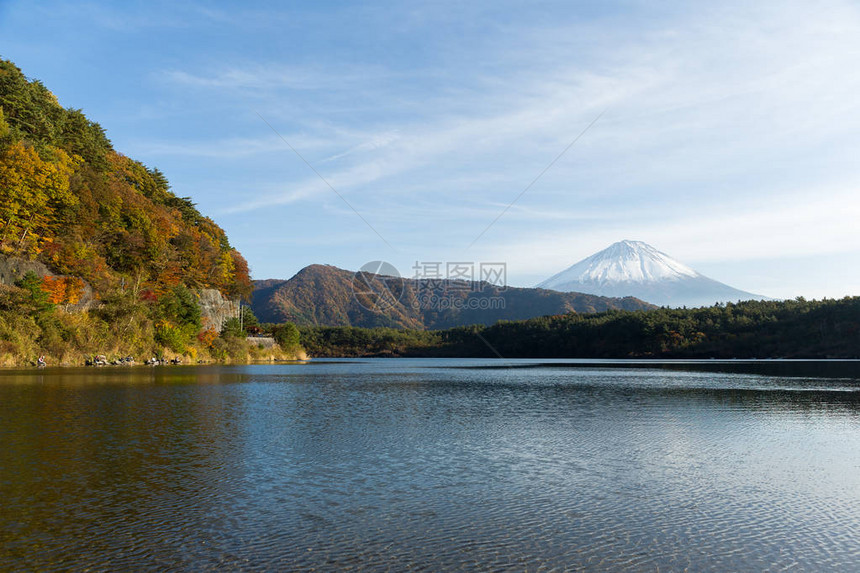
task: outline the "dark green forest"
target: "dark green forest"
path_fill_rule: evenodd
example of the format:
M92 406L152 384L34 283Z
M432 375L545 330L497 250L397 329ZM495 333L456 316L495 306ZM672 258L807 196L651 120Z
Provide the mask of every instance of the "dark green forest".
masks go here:
M437 331L420 331L342 327L301 327L301 342L311 356L403 356L595 358L860 358L860 296L836 300L808 301L802 298L786 301L750 301L690 309L661 309L642 311L615 310L592 314L572 313L520 321L500 322L488 327L477 325Z

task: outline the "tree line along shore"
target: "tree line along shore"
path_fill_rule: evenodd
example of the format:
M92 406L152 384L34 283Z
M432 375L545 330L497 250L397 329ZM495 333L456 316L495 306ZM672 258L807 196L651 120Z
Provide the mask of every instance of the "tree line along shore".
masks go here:
M590 314L572 313L520 321L501 321L492 326L477 325L434 331L399 330L384 328L369 329L348 327L300 326L301 344L311 357L397 356L412 357L602 358L776 358L843 359L860 358L860 297L847 297L842 299L808 300L801 298L785 301L749 301L689 309L664 308L640 311L615 310Z
M339 327L260 323L248 307L242 307L241 316L228 319L220 331L203 328L193 292L181 286L160 298L156 304L141 303L128 294L107 298L86 314L70 314L47 301L47 294L32 276L18 287L0 289L0 343L2 366L35 365L37 356L45 354L48 364L81 365L101 354L110 363L133 355L138 363L154 359L160 363L243 362L335 357L428 357L543 358L757 358L860 359L860 296L834 300L750 301L690 309L662 309L548 316L522 321L501 321L492 326L475 325L442 330ZM10 313L8 301L16 296L14 313Z

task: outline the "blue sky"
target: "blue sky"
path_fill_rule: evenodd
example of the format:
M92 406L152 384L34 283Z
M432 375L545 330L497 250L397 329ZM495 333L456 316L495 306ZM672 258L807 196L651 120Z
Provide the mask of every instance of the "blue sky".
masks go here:
M407 275L415 261L506 261L509 285L530 286L620 239L644 240L705 274L741 289L776 297L860 295L860 33L860 6L847 1L667 2L656 8L649 2L496 2L375 2L241 3L0 1L0 53L53 90L64 106L80 108L103 126L119 151L163 170L180 196L189 196L222 226L249 261L255 278L288 278L305 265L322 262L354 270L370 260L388 260ZM599 115L599 119L523 194L523 190ZM289 148L290 144L337 190L336 194ZM472 243L517 197L521 196L476 242Z

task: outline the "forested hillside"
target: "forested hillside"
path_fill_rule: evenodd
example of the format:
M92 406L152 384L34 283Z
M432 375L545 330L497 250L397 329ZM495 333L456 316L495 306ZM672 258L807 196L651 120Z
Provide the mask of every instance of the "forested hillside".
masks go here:
M0 258L8 269L32 260L45 264L50 275L19 277L16 284L0 285L0 363L22 363L43 352L56 361L75 361L89 353L157 353L196 354L199 349L217 358L227 353L222 340L201 319L195 293L203 289L217 289L227 299L249 298L251 289L248 265L218 225L199 212L190 198L175 195L163 173L116 152L101 126L87 118L81 110L63 108L55 97L39 80L30 80L11 62L0 59ZM95 302L87 312L68 313L86 286L91 287Z
M563 293L545 289L500 287L488 283L407 278L396 281L396 292L390 303L381 307L370 304L362 304L355 290L355 273L327 265L309 265L287 281L272 280L254 281L253 310L260 320L273 323L289 321L301 326L347 326L425 329L441 329L473 324L491 325L500 320L517 320L569 312L590 313L613 309L637 310L657 307L633 297L614 298L578 293ZM386 277L363 272L360 287L381 293L393 286L382 284Z
M249 296L251 288L247 264L238 251L232 248L223 230L197 210L191 199L174 194L163 174L115 151L101 126L87 119L81 110L63 108L52 93L38 80L30 81L10 61L0 61L0 254L39 259L58 273L80 276L98 292L106 292L124 283L159 293L178 285L216 288L229 297Z

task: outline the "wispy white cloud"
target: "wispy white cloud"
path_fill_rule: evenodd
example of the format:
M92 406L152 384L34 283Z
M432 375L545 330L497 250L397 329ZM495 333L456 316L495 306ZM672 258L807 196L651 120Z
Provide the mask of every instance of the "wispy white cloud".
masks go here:
M186 29L210 22L220 21L225 23L229 20L224 12L203 5L188 3L169 5L169 10L158 9L150 3L136 5L130 4L107 4L94 0L82 2L53 4L46 6L30 2L26 3L26 9L38 12L43 19L63 19L69 21L83 21L90 25L112 31L126 33L157 29Z
M369 140L361 143L350 148L345 151L335 154L320 160L320 163L327 163L353 155L357 153L372 152L388 146L397 141L399 137L396 131L386 133L382 133L374 136Z
M643 240L685 262L708 262L745 261L826 254L853 253L860 251L856 222L860 216L860 196L856 191L860 183L858 178L855 185L819 187L813 190L802 190L785 194L779 201L754 197L733 206L732 212L705 213L693 218L638 220L628 225L615 223L591 225L574 233L554 231L541 234L526 242L514 240L494 242L478 252L481 256L503 258L519 273L542 276L549 269L560 270L620 239Z
M161 76L164 81L180 86L189 87L228 90L262 90L264 95L270 95L272 91L280 90L309 92L325 90L333 91L355 89L357 85L381 81L391 76L391 72L385 70L377 66L313 66L287 65L280 63L268 63L246 62L240 65L229 65L205 72L194 73L177 69L164 71Z
M622 46L611 60L624 62L598 72L580 65L546 71L548 75L540 76L533 70L518 74L528 78L529 94L516 98L483 93L475 95L467 115L450 116L443 110L428 110L428 115L413 123L395 126L399 134L397 147L369 144L329 156L328 160L355 156L357 162L374 162L380 180L412 169L439 163L439 178L466 169L489 171L508 170L510 156L550 157L596 108L609 106L607 117L572 155L586 154L590 162L585 171L601 177L603 195L633 193L641 185L717 180L724 174L751 173L756 179L763 169L744 160L758 154L762 160L793 153L850 132L860 121L854 101L849 95L860 89L860 78L838 73L852 62L852 50L833 55L830 45L810 52L808 43L826 36L831 42L834 30L821 23L818 35L788 27L785 15L774 11L780 18L775 30L764 31L745 26L728 32L715 24L712 30L694 28L684 33L656 34L642 55L640 46ZM382 123L378 132L364 135L371 141L390 141L391 126ZM498 113L484 114L482 102L494 109L493 99L503 99L507 105ZM775 50L790 45L789 58L776 59ZM747 56L749 44L760 46L760 55ZM626 172L621 179L614 170L620 163ZM738 48L714 49L724 43ZM427 181L428 187L438 187L438 181ZM706 57L716 51L720 57ZM715 59L711 67L702 64ZM519 81L515 72L511 84Z
M175 139L164 141L134 141L130 143L137 152L149 156L184 156L219 159L233 159L242 160L250 156L278 154L283 153L284 142L275 135L252 138L226 138L215 140L202 140L179 141ZM328 148L331 144L331 140L304 134L287 134L288 139L304 149Z

